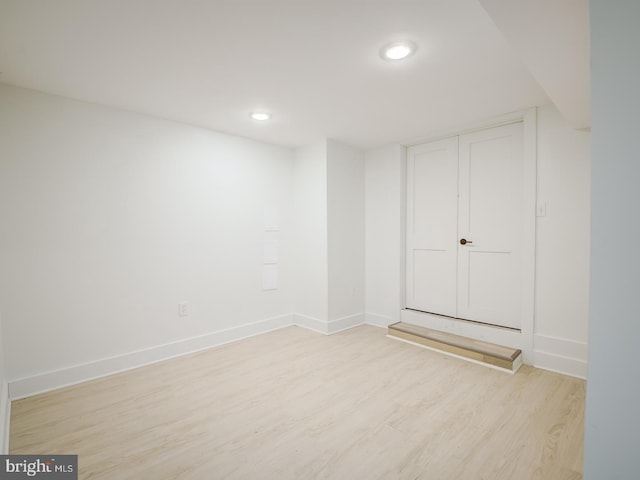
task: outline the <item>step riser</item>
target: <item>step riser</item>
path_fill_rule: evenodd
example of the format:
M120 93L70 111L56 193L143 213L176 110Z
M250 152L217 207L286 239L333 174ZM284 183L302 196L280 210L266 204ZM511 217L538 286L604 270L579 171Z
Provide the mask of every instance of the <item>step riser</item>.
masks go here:
M430 336L440 338L444 333L425 329L425 335L403 331L407 329L407 324L396 324L397 328L392 325L388 328L388 336L394 338L444 353L448 354L480 364L511 373L515 373L522 364L522 356L520 350L513 350L513 355L509 358L501 358L499 357L436 340L426 337ZM506 349L505 347L489 344L483 344L490 348ZM409 326L411 329L420 327ZM474 344L473 348L477 348Z
M450 353L467 358L475 360L479 362L490 364L505 369L512 370L513 362L508 361L491 357L467 350L427 339L403 332L394 331L390 331L389 335L423 345L446 353Z

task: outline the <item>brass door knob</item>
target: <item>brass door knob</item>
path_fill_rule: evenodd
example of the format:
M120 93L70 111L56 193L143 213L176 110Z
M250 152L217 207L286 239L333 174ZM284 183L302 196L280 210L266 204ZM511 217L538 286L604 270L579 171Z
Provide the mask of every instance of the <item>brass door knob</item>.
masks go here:
M474 243L472 241L464 239L463 237L460 241L460 244L463 245Z

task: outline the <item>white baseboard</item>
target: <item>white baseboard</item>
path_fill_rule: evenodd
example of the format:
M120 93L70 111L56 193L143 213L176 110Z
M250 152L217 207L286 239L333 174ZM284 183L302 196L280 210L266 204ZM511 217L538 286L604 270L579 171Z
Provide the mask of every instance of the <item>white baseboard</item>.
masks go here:
M296 313L292 313L239 326L150 348L66 368L60 369L10 381L4 388L5 403L0 403L0 415L10 407L10 401L31 396L147 365L233 342L289 326L296 325L326 335L334 334L364 324L385 328L395 322L392 318L376 314L364 313L352 315L327 322L316 318ZM8 428L8 416L4 424Z
M326 321L305 315L294 313L294 321L295 325L326 335L329 335L343 331L365 323L365 315L362 313L352 315L329 321Z
M534 366L543 369L583 379L586 379L587 373L587 343L539 334L534 334Z
M366 323L370 325L385 328L394 323L398 322L392 318L388 316L377 314L367 312L365 315Z
M294 324L294 314L288 314L239 326L146 349L49 372L25 378L10 381L8 390L10 399L14 400L53 390L162 361L233 342L260 334L286 327Z
M293 314L293 323L298 326L318 333L325 334L325 335L329 334L328 324L326 321L309 316L297 313Z
M352 315L329 321L328 324L328 333L331 334L340 332L363 324L365 323L365 314L360 313Z
M8 382L3 382L0 391L0 435L3 435L0 438L0 454L8 454L9 448L9 435L10 427L11 405L9 397Z

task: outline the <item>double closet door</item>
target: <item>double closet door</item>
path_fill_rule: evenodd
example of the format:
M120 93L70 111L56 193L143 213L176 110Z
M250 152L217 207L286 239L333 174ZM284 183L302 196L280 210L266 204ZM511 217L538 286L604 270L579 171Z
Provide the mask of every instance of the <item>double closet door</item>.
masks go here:
M523 124L520 122L410 147L407 152L407 218L406 308L517 329L521 327L523 204Z

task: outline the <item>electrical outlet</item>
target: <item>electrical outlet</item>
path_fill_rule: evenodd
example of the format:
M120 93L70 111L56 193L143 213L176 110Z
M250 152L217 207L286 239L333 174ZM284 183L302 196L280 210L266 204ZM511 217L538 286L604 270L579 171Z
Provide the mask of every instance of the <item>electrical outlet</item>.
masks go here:
M184 317L188 316L188 302L185 301L183 302L178 303L178 316L180 317Z

